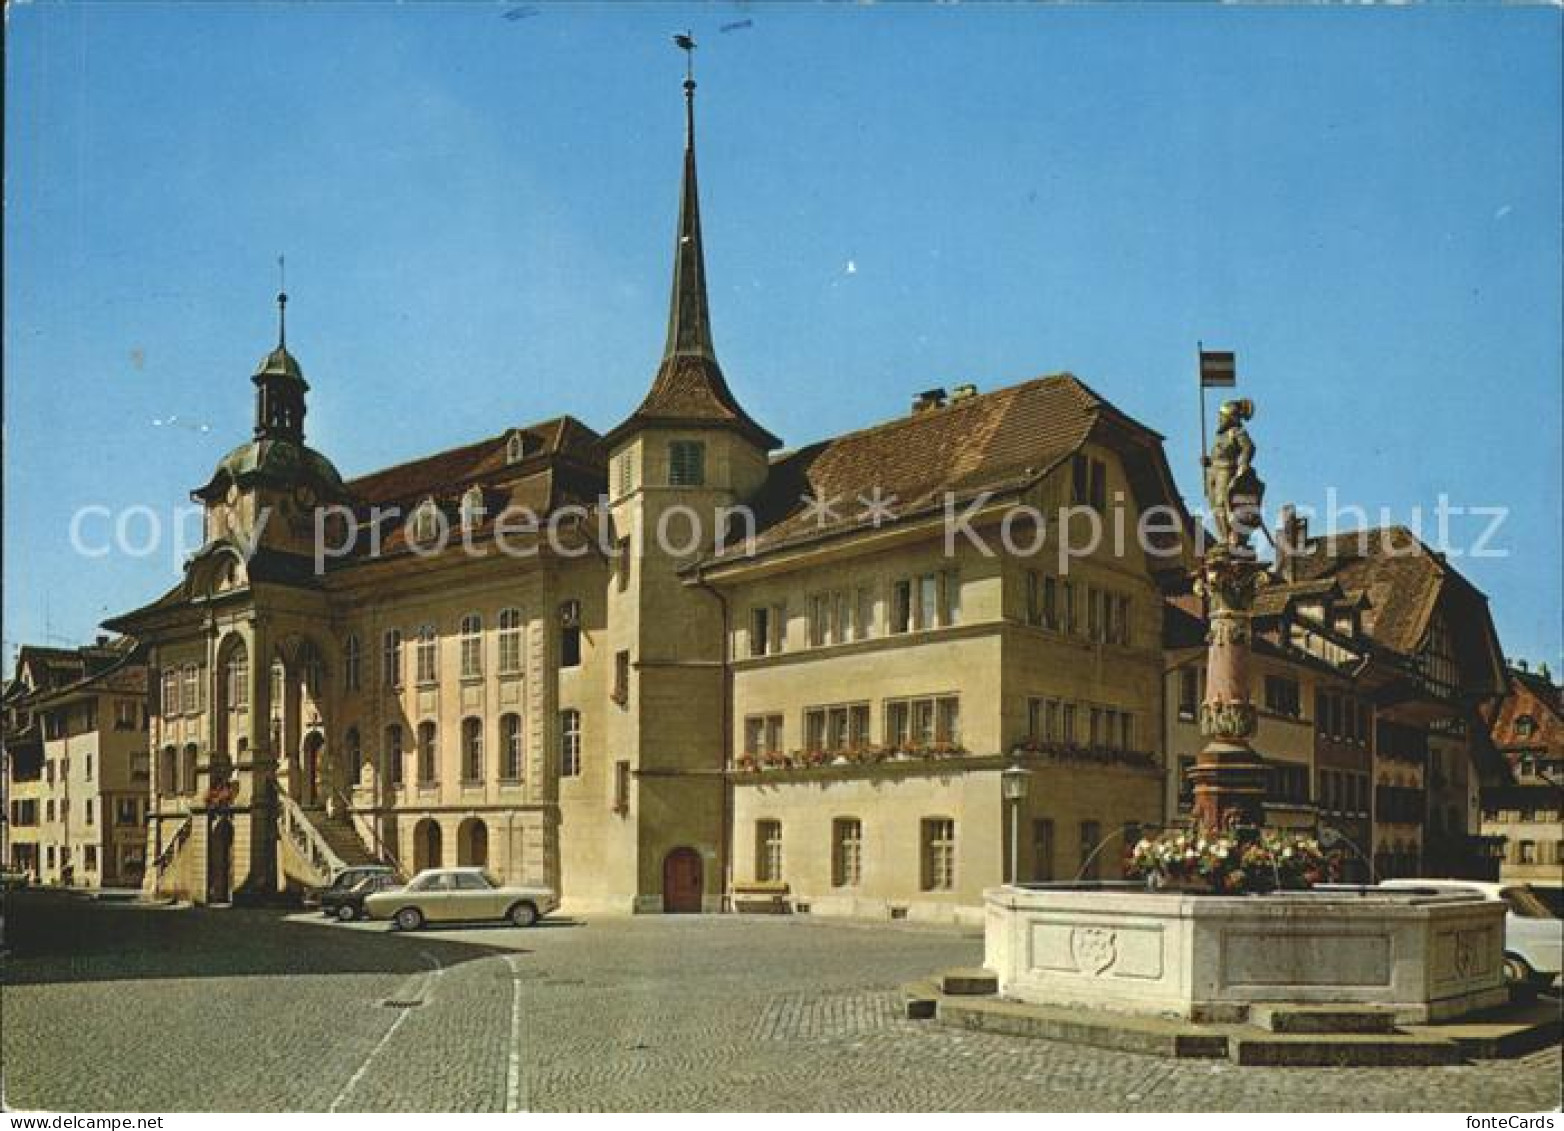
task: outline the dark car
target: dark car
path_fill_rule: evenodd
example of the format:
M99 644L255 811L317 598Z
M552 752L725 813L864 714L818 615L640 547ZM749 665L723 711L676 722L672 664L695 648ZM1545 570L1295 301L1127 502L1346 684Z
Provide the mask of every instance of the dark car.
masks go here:
M369 895L401 886L400 878L390 871L363 877L357 884L347 890L328 889L321 895L321 906L323 914L332 915L344 922L350 922L365 916L364 901Z
M330 915L335 913L325 907L324 899L328 893L346 893L362 881L372 876L385 875L395 875L394 869L385 865L356 865L345 868L335 876L330 884L323 888L313 888L306 891L304 897L305 907L319 906L325 914Z

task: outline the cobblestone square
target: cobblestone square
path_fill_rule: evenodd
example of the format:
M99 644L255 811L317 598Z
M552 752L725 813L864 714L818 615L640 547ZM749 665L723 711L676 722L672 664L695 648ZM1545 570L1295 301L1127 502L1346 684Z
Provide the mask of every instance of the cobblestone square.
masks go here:
M792 918L689 916L550 921L535 929L475 928L396 934L377 924L340 926L313 915L257 910L185 910L96 903L58 894L30 894L8 900L3 988L0 993L6 1102L12 1108L76 1111L187 1110L1392 1110L1523 1111L1557 1107L1561 1059L1557 1047L1514 1061L1425 1069L1243 1069L1224 1063L1168 1060L949 1029L900 1017L898 985L943 967L980 963L982 940L975 931Z

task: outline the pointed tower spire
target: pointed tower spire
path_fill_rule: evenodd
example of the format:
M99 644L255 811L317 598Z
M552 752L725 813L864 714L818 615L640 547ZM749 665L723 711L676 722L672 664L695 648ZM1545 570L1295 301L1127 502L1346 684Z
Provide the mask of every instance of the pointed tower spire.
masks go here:
M279 292L277 297L279 316L278 348L286 350L286 342L285 309L288 301L285 286L285 257L280 254L278 258L279 274Z
M780 446L780 440L753 420L735 400L718 365L712 337L701 228L695 152L693 53L697 44L688 32L673 36L675 44L686 53L684 162L667 335L664 352L650 391L634 413L604 438L611 444L640 424L654 423L726 427L738 431L768 451Z
M693 54L696 44L689 32L674 37L676 43L686 53L687 69L684 83L686 128L683 175L665 360L679 355L703 357L715 361L715 351L712 341L700 222L695 151L694 101L696 85L693 75Z

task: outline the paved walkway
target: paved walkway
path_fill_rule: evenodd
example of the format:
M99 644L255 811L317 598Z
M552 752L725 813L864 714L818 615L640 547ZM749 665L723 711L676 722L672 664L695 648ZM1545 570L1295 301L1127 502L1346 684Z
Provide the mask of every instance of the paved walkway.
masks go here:
M900 1017L898 985L935 969L980 962L981 939L970 931L763 917L646 917L396 934L378 925L337 926L316 916L237 910L150 909L46 894L23 896L9 908L1 1041L8 1104L62 1110L570 1110L574 1109L943 1110L1539 1110L1560 1104L1560 1055L1556 1048L1516 1061L1431 1069L1242 1069L1229 1064L1174 1061L948 1029Z

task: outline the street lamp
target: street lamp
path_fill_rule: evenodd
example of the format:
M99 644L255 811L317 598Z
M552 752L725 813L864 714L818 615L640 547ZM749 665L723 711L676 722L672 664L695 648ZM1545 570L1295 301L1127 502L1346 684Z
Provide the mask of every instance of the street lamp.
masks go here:
M1019 830L1021 805L1027 798L1033 772L1015 763L1003 770L1000 775L1003 799L1011 805L1010 852L1010 883L1019 884Z

